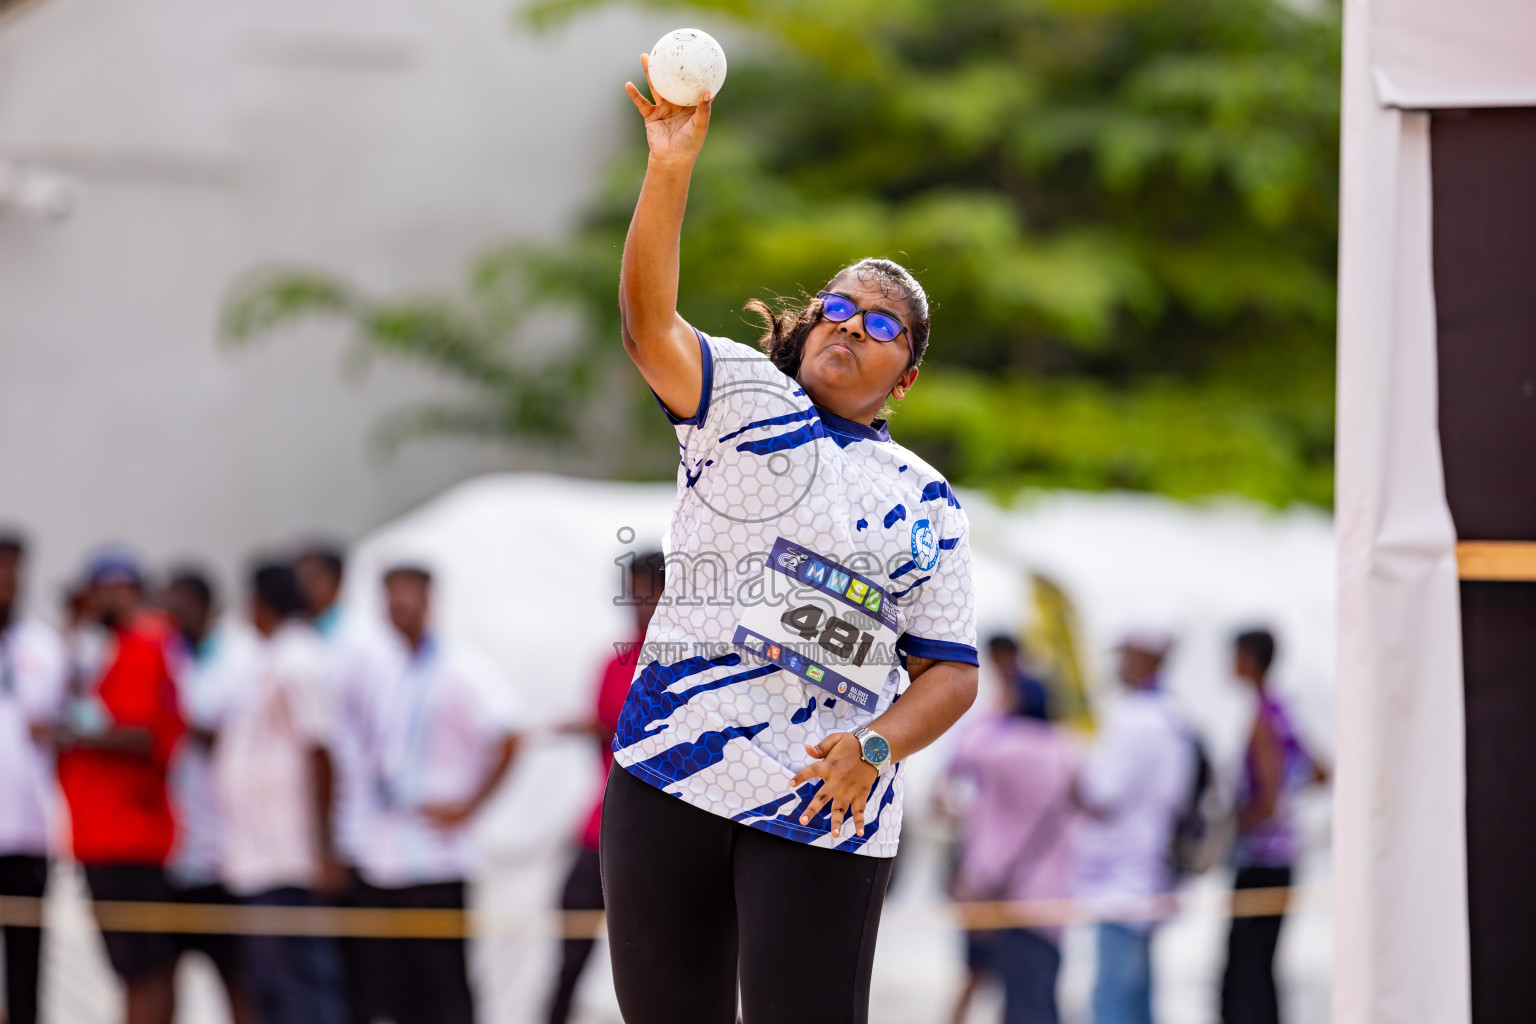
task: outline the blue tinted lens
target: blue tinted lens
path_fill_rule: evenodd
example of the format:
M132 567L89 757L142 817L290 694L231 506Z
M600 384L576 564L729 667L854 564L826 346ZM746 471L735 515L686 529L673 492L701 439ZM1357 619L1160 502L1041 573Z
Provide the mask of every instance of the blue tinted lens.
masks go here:
M870 336L879 342L889 342L895 340L902 332L902 326L899 321L880 313L866 313L864 317L865 326Z
M857 307L853 302L840 296L830 294L823 296L823 313L829 321L840 323L852 318L857 312Z

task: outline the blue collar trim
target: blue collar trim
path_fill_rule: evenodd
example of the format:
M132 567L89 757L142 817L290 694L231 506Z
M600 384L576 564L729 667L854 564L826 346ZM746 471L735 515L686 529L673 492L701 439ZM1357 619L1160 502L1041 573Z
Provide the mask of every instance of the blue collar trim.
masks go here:
M858 439L889 442L891 440L885 419L877 419L868 425L844 418L817 406L817 412L825 428L831 433L843 435Z

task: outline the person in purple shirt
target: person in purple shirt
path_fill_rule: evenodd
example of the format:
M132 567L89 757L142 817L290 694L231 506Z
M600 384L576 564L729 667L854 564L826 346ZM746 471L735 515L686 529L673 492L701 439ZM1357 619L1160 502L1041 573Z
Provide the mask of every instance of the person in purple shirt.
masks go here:
M961 902L1066 900L1071 894L1070 830L1076 813L1071 794L1079 762L1077 750L1065 732L1048 721L1048 697L1044 685L1021 669L1019 646L1011 637L998 636L989 641L989 654L1002 684L999 709L970 723L959 735L949 777L969 784L972 793L963 813L961 851L950 893ZM1054 1024L1058 1020L1056 986L1061 961L1059 927L1019 927L992 931L968 931L966 939L967 979L951 1019L964 1021L972 995L990 974L1003 983L1006 1024Z
M1276 652L1275 637L1266 629L1243 631L1234 639L1236 675L1255 690L1258 704L1243 761L1236 802L1238 830L1234 851L1236 871L1234 889L1285 889L1291 886L1299 839L1290 811L1290 794L1310 782L1323 780L1326 775L1301 744L1284 705L1269 688L1268 674ZM1222 1024L1279 1024L1279 1000L1274 974L1274 959L1283 920L1283 910L1272 916L1234 918L1232 922L1221 994Z

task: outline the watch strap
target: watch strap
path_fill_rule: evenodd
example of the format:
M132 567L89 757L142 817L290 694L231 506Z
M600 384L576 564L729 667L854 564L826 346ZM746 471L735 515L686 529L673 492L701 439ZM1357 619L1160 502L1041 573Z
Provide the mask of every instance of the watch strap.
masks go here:
M890 747L889 740L879 733L867 726L860 726L852 730L851 734L859 744L861 760L875 768L879 774L883 775L891 771L894 765L894 760L889 754ZM864 744L867 737L872 735L877 736L886 743L888 754L886 760L880 764L872 763L864 754Z

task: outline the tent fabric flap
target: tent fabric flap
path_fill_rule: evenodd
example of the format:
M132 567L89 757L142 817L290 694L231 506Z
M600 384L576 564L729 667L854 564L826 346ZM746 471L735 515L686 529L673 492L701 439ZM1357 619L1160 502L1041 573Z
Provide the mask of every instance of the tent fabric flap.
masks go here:
M1372 76L1379 104L1406 109L1536 106L1536 3L1531 0L1466 0L1456 3L1431 0L1358 0L1350 6L1366 6L1370 20Z
M1339 621L1336 711L1337 763L1334 810L1336 930L1334 1020L1354 1024L1467 1024L1471 1017L1465 810L1466 770L1460 610L1453 523L1446 500L1437 419L1437 353L1432 261L1429 116L1381 106L1370 60L1374 39L1364 3L1353 3L1346 11L1344 125L1340 263L1337 527L1339 540Z

